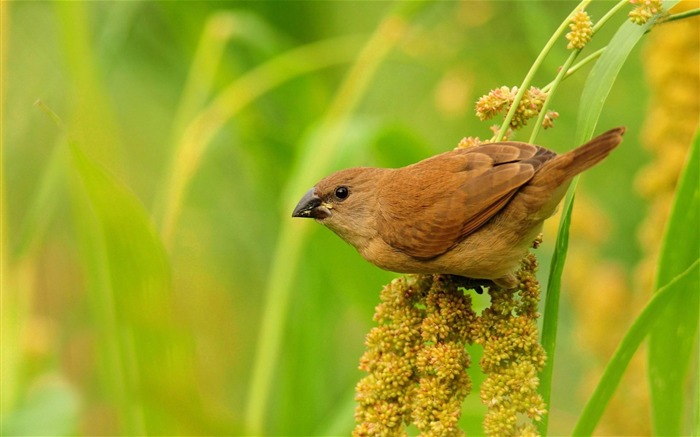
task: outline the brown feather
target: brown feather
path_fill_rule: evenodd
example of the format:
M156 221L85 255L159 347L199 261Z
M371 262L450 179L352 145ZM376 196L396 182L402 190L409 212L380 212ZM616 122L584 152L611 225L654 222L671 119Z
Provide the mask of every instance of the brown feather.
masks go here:
M542 164L556 155L552 151L524 143L507 142L490 144L447 152L392 172L380 184L380 212L377 218L378 233L388 245L410 256L422 259L431 259L444 253L479 228L500 211L517 192L519 188L530 180ZM382 202L381 199L396 198L390 193L403 193L401 202ZM410 222L412 227L400 226Z

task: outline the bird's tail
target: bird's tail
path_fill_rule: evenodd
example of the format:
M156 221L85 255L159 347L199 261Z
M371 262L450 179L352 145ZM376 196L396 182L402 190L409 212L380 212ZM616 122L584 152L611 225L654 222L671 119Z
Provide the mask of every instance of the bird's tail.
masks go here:
M622 136L626 130L623 126L608 131L594 138L585 144L573 150L558 156L546 162L536 173L532 180L521 189L522 196L526 212L526 216L535 220L543 219L552 215L561 199L564 195L571 179L575 176L597 164L607 156L622 140Z
M563 182L592 167L602 160L617 146L621 143L625 130L624 126L610 130L594 138L585 144L550 161L546 165L551 165L552 168L546 170L557 170L562 171ZM545 173L545 167L541 173Z

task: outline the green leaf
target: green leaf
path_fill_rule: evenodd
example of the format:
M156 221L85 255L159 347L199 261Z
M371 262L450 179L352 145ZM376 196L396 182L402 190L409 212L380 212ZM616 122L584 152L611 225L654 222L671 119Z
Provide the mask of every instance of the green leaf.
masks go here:
M655 24L655 17L642 26L627 21L623 23L611 40L605 51L592 69L588 77L581 96L575 140L576 144L582 144L593 136L602 108L617 77L628 56L642 37ZM680 0L663 1L666 11Z
M571 188L565 197L563 213L560 222L554 250L551 261L546 293L541 342L547 356L546 363L540 375L540 392L546 405L550 405L553 372L554 366L554 355L556 347L556 339L558 323L559 307L559 299L561 287L561 277L568 250L568 241L572 207L574 199L574 192ZM545 414L539 424L539 430L542 435L546 435L548 423L549 414Z
M621 68L634 47L655 21L651 19L647 24L640 26L627 21L620 27L601 56L592 69L587 79L582 93L579 107L575 145L583 144L592 137L605 102ZM550 404L558 319L559 298L561 291L561 278L568 248L569 229L574 199L574 193L579 177L574 177L564 202L563 211L551 264L545 304L542 333L542 343L548 358L544 368L540 375L541 392L546 405ZM548 415L544 416L539 427L541 433L546 436L548 423ZM677 0L663 3L668 10Z
M698 320L700 319L700 281L697 275L689 280L687 288L681 293L666 307L650 336L648 357L653 426L655 435L683 435L688 433L682 426L685 415L690 413L686 407L687 385L688 373L697 343ZM700 177L700 130L691 147L685 169L680 179L662 245L658 266L655 288L657 290L700 258L700 194L698 184ZM698 394L694 393L693 398L696 407ZM697 360L693 366L697 376Z
M122 433L133 435L156 434L177 434L188 428L187 418L198 415L197 393L191 359L193 352L191 343L181 329L175 315L173 296L170 289L170 270L165 250L144 208L136 196L84 153L76 143L70 143L73 204L74 213L85 269L89 303L97 330L99 354L102 373L101 390L117 412ZM178 405L178 414L161 406Z
M628 330L607 366L594 392L588 401L572 433L575 436L589 436L593 433L629 362L637 349L646 336L655 329L656 323L672 302L680 297L695 284L700 273L700 260L696 260L693 264L680 274L675 277L655 294Z

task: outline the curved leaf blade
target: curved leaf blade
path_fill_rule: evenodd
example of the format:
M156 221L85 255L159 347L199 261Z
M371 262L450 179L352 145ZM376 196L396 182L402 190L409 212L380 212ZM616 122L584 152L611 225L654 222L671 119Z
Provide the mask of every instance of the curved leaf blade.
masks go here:
M588 436L592 435L607 405L615 391L631 359L641 343L652 330L666 308L696 281L700 271L700 261L696 261L687 269L664 286L660 288L634 322L624 337L607 366L594 392L588 401L572 433L573 436Z
M592 137L605 102L621 68L634 47L656 20L651 20L642 26L626 21L618 30L603 53L590 72L583 89L579 107L575 144L583 144ZM565 199L550 269L544 312L542 334L542 343L548 358L544 368L540 375L540 390L546 404L550 405L558 320L559 299L561 291L561 278L568 249L569 229L574 199L574 193L579 177L574 177ZM539 425L539 430L543 435L547 435L548 415L545 415ZM663 2L666 10L676 4L678 0Z
M652 407L652 421L655 435L684 435L690 431L682 428L685 413L690 413L685 406L687 393L687 377L694 351L697 346L698 321L700 317L700 278L696 275L683 293L678 295L665 309L650 336L648 358L648 370ZM688 155L686 167L681 176L662 244L661 252L658 264L655 291L700 258L700 190L698 184L700 177L700 132L698 130ZM695 407L698 403L698 394L694 394ZM697 360L695 363L697 376Z
M170 266L164 247L145 209L136 196L83 151L77 144L71 143L70 175L76 228L84 261L88 302L93 315L101 364L101 391L117 414L122 433L137 435L156 434L178 434L189 428L188 420L199 415L198 394L194 377L192 344L177 319L170 283ZM178 406L176 415L161 407L165 403Z

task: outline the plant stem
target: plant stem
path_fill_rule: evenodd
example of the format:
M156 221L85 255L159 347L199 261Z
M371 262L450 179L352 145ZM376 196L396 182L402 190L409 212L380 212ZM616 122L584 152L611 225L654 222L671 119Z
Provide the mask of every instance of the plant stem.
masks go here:
M502 140L517 110L518 106L529 86L535 74L541 65L544 59L566 29L571 19L575 13L589 4L593 0L582 0L579 4L567 17L560 25L550 38L534 62L520 86L508 113L505 118L499 130L494 139L494 143Z
M659 20L656 24L657 25L665 24L666 23L683 19L689 18L695 16L700 15L700 8L694 9L671 15L663 19Z
M574 68L570 68L571 65L583 49L578 49L571 53L567 59L554 80L542 89L548 94L539 115L530 137L529 142L533 144L541 126L552 96L561 81L578 70L582 66L591 61L598 58L604 51L605 47L585 58L581 63L577 64ZM602 17L592 28L592 36L605 25L608 20L621 8L628 4L628 0L621 0ZM580 9L584 9L585 5L579 5ZM569 19L564 22L568 24ZM579 8L574 10L575 13Z
M585 57L585 58L578 62L567 70L563 78L566 79L572 75L585 65L595 60L601 56L604 51L605 51L606 47L603 47L595 52ZM551 91L555 81L553 81L548 84L542 88L542 91L548 93Z
M540 374L540 391L546 405L550 406L551 396L551 390L556 343L561 275L566 257L568 244L568 231L570 220L570 214L574 199L574 191L579 177L575 177L564 202L564 213L559 229L549 277L548 289L543 320L542 337L542 343L548 358L544 368ZM605 51L607 47L595 52L587 57L573 68L569 68L582 49L575 50L569 57L553 82L545 87L548 94L530 138L530 142L533 142L542 124L549 102L561 81L587 63L601 56ZM627 0L621 0L602 17L591 29L594 36L611 17L627 4ZM539 430L542 435L547 435L549 415L545 415L539 425ZM572 14L580 9L576 8ZM580 4L581 9L585 6ZM564 24L568 24L568 19Z
M553 81L548 85L550 89L544 102L530 136L529 142L534 143L536 137L541 127L552 97L554 94L558 86L563 80L567 76L569 68L580 52L582 50L578 49L571 53Z
M621 0L613 7L602 17L596 23L592 29L594 35L600 28L606 24L609 19L621 9L629 4L629 0Z

